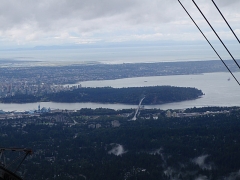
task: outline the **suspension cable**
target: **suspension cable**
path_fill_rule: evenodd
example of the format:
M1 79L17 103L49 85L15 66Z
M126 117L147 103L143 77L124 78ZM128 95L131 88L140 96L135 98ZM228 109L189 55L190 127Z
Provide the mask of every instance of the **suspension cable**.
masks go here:
M220 41L227 51L234 61L235 63L238 67L240 70L240 67L236 60L235 59L232 55L231 53L226 46L217 33L210 23L207 19L203 13L194 0L192 0L195 5L204 18L211 28Z
M178 1L188 15L193 22L204 37L208 43L212 48L222 62L227 69L238 84L239 85L240 85L239 81L237 79L226 64L218 53L210 42L207 38L203 32L197 24L189 13L181 2L180 0L178 0Z
M212 1L216 8L217 9L224 20L234 35L239 43L240 43L240 41L235 33L231 27L222 13L214 1L215 0L212 0Z

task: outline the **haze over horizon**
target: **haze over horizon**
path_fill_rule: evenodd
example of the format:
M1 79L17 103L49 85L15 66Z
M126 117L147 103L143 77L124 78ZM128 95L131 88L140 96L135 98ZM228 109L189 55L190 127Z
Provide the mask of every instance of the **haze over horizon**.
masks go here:
M119 62L148 62L171 61L200 60L207 60L218 59L210 47L202 36L179 4L177 0L154 0L150 1L144 0L133 0L129 1L111 0L98 1L94 0L82 1L73 0L71 1L64 0L60 1L55 0L29 1L23 1L11 0L1 2L0 31L0 48L1 54L0 59L13 59L30 60L53 61L93 61L108 62L112 61ZM236 59L240 58L238 49L239 45L211 1L204 0L200 1L196 1L228 47L231 51ZM214 0L217 4L237 35L240 36L240 14L238 9L240 2L236 0ZM192 2L188 0L182 0L182 2L214 45L224 59L230 59L207 24L201 16Z

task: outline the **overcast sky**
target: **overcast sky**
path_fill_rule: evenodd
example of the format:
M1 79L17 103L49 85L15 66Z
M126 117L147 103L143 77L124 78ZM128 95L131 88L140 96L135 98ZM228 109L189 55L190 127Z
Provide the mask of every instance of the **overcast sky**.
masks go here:
M204 39L180 5L177 0L32 0L0 0L0 48L4 49L9 48L19 48L39 46L65 45L88 44L97 44L101 43L102 45L113 42L119 44L157 42L176 41L180 43L188 41L195 43ZM234 36L232 35L214 6L211 0L195 0L224 40L234 40ZM238 36L240 36L240 0L214 0ZM211 40L217 40L195 7L191 0L182 0L183 3L200 26Z

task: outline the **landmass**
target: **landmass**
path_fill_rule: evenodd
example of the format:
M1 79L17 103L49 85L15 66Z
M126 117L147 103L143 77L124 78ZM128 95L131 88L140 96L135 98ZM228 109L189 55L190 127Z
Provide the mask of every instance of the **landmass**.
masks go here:
M184 110L171 110L165 111L158 109L141 110L137 117L137 121L131 121L135 111L134 109L119 110L105 109L100 108L95 110L91 109L82 109L74 112L66 111L53 112L40 115L39 117L33 117L1 120L0 142L2 147L25 147L32 148L34 154L28 157L24 162L18 172L26 180L55 179L104 180L109 179L124 180L140 179L138 180L174 179L178 180L209 179L226 180L235 179L239 179L240 156L239 151L240 135L239 137L240 123L239 119L240 113L239 107L207 107L203 108L195 108ZM5 159L8 162L12 159Z
M23 62L23 66L1 66L1 59L0 64L0 97L13 96L17 94L37 95L44 93L51 93L71 90L76 87L68 86L62 86L66 84L73 84L78 83L79 85L82 81L101 80L110 80L126 78L137 77L158 76L181 75L198 74L216 72L228 72L221 61L199 61L177 62L142 63L130 64L77 64L65 66L40 66L34 67L25 66L26 62ZM233 72L238 70L233 61L225 61L228 66ZM13 61L9 61L10 65ZM21 64L21 61L17 62ZM34 65L34 62L30 63Z
M158 179L183 180L203 180L212 179L221 180L239 179L240 156L239 151L240 107L209 107L178 110L145 109L140 105L137 111L133 109L116 110L99 108L94 110L85 108L76 111L40 109L33 113L0 111L0 137L1 147L10 147L31 148L34 154L26 159L17 173L26 180L54 179L102 180L110 179L121 180L154 180ZM202 96L202 91L195 88L163 86L134 88L84 88L80 87L74 88L62 86L66 84L89 80L117 79L131 77L191 74L213 72L222 72L226 71L219 61L197 62L129 64L113 65L78 65L58 67L2 67L0 73L1 102L11 102L20 103L46 101L65 102L95 102L137 104L157 104L194 99ZM7 164L11 164L11 157L4 159Z
M137 104L138 104L141 98L145 97L142 104L160 104L173 102L177 102L187 100L191 100L199 98L203 95L202 91L195 88L178 87L168 86L155 86L151 87L140 87L118 88L113 88L109 87L101 88L81 88L75 89L71 91L64 91L55 93L45 94L31 95L21 94L17 94L14 96L8 96L0 99L0 103L19 103L42 102L40 101L49 102L47 101L54 102L66 102L70 103L81 102L86 102L109 103Z

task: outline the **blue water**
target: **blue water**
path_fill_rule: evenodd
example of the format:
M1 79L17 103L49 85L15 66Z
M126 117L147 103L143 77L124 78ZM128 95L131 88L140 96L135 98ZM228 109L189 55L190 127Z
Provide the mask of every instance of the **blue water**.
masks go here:
M111 86L116 88L127 87L155 86L158 85L167 85L183 87L195 87L202 90L205 95L200 98L195 100L164 104L160 105L145 105L145 108L158 108L166 110L169 109L182 109L194 107L215 106L240 106L240 87L231 77L229 73L205 73L207 74L191 75L165 76L144 77L132 78L120 79L116 80L94 81L78 82L84 87L100 87ZM53 109L62 109L77 110L81 108L97 108L101 107L104 108L121 109L136 108L137 105L114 104L92 103L62 103L44 102L39 103L15 104L0 104L0 109L7 111L11 111L15 110L20 111L27 110L36 109L39 104L43 107L49 107ZM240 72L234 74L240 80Z
M167 85L183 87L195 87L198 89L202 90L205 95L203 97L196 100L180 102L157 106L145 106L150 108L154 107L158 107L166 109L171 108L175 109L191 107L214 106L240 106L240 87L233 79L229 73L219 72L221 73L209 73L197 75L188 75L166 76L143 77L135 78L131 78L115 80L101 81L94 81L80 82L83 87L98 87L111 86L116 88L127 87L134 87L163 85ZM240 72L234 74L240 80ZM230 78L230 80L227 79Z

